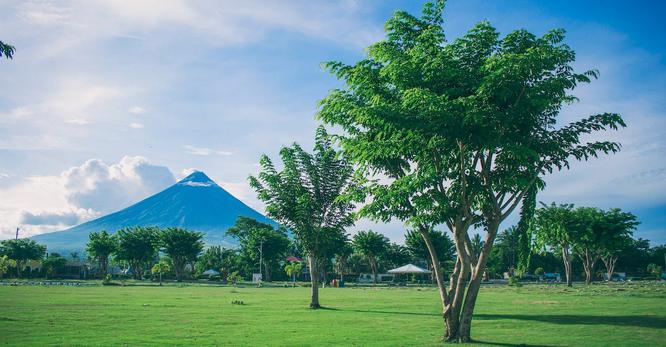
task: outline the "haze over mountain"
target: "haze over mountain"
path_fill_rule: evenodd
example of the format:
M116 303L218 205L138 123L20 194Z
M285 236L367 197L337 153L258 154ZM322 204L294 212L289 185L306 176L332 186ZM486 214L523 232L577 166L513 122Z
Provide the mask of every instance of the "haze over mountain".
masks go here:
M259 221L277 226L275 222L243 203L214 182L205 173L197 171L168 188L137 203L124 209L70 228L66 230L40 235L33 237L37 242L47 245L48 251L84 251L90 232L105 230L109 232L115 232L124 227L140 226L181 227L204 233L204 241L208 244L213 245L234 246L237 242L232 238L225 236L226 230L233 225L239 216L251 217Z

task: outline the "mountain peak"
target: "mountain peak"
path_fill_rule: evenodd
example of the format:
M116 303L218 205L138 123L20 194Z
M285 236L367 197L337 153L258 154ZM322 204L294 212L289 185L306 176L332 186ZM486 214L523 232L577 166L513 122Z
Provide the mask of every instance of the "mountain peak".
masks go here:
M217 184L211 179L202 171L195 171L177 183L177 185L182 185L196 187L206 187L217 186Z

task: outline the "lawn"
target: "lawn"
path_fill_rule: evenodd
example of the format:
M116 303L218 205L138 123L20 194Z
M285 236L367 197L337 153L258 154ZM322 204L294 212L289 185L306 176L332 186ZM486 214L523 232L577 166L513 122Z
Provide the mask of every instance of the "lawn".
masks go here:
M309 288L240 288L205 286L169 286L162 287L139 286L111 287L74 287L0 286L0 344L7 345L209 345L372 346L435 346L441 344L442 320L439 315L438 296L434 288L327 288L320 291L321 301L328 309L308 310ZM520 288L501 286L483 286L477 305L472 334L478 344L508 346L516 345L589 346L666 346L666 285L654 284L580 285L571 290L562 286L528 285ZM244 305L231 304L235 300L242 300Z

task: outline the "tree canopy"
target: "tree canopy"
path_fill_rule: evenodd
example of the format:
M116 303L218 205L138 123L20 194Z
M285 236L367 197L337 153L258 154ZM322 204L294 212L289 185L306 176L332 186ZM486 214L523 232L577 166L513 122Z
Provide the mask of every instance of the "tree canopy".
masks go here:
M92 232L89 236L89 240L86 247L86 250L89 255L98 262L102 277L108 273L108 263L109 257L116 249L118 245L117 239L106 231L105 230L100 232Z
M172 262L177 281L182 281L185 274L185 268L188 263L193 265L197 258L204 248L203 240L203 233L191 231L185 229L172 227L159 231L159 243L162 251L168 255Z
M8 255L8 257L16 262L17 277L21 277L21 272L29 260L41 260L45 255L46 247L37 243L36 241L29 239L11 239L9 240L5 240L0 243L0 254Z
M132 228L125 228L118 230L115 235L118 241L118 247L114 253L115 259L127 262L130 266L135 278L139 279L142 278L150 262L156 258L159 245L159 229L155 227L136 227Z

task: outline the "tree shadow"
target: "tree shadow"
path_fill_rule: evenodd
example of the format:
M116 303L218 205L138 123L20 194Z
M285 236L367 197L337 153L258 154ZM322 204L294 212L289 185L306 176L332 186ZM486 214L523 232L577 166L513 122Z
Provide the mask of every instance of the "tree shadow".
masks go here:
M535 315L513 314L475 314L473 319L486 320L508 319L519 320L524 320L566 325L606 325L629 326L651 328L660 328L662 329L666 327L666 317L660 316L640 316L636 315L626 316L605 316L583 315Z
M536 344L506 343L487 341L483 341L474 339L473 338L472 343L484 345L497 346L501 346L522 347L553 347L555 346L548 345Z
M441 317L441 314L434 313L429 313L407 312L392 311L372 310L346 309L334 308L330 307L322 307L319 309L337 311L355 312L360 313L383 314L405 315L428 316L432 316Z

